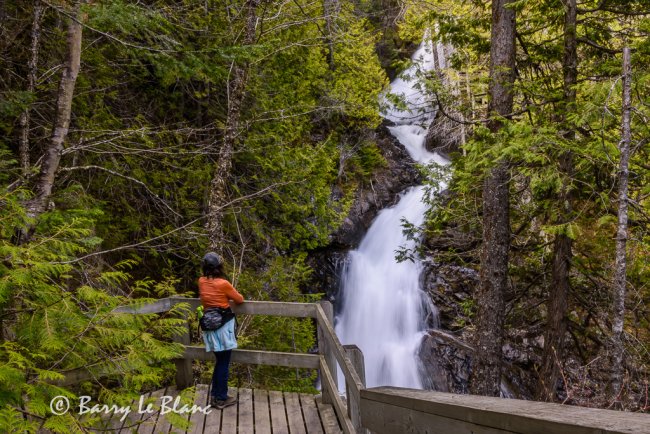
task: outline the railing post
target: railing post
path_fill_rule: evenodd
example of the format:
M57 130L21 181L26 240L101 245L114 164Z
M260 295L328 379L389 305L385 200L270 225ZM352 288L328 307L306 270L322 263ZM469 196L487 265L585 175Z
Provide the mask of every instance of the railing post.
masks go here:
M357 398L359 394L350 393L350 387L356 387L356 385L349 386L346 381L346 390L348 414L357 433L362 434L367 434L369 431L362 426L361 419L360 403ZM352 365L356 371L361 381L364 388L365 388L365 367L363 353L356 345L344 345L345 352Z
M193 385L192 359L187 359L181 358L175 360L176 370L176 386L179 391ZM186 321L183 334L173 336L173 341L188 346L190 343L190 335L189 322Z
M324 336L325 330L318 323L317 330L319 354L323 355L326 361L326 364L332 378L333 378L334 384L338 384L337 379L337 368L336 359L332 349L328 347L327 341ZM324 312L327 319L333 327L334 322L333 307L329 301L321 301L320 304ZM329 396L329 392L323 388L322 402L326 404L331 404L333 397ZM331 393L336 393L336 391L332 391Z

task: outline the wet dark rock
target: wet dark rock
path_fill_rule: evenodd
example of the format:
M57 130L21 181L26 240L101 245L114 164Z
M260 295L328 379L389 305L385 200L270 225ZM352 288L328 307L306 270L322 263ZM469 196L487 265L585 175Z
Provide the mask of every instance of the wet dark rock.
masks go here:
M425 141L425 148L431 152L437 152L448 157L452 154L458 152L463 141L463 125L451 119L443 114L441 110L437 110L434 118L430 125ZM452 112L451 116L460 118L460 114L456 114L456 117Z
M306 291L310 293L324 293L330 301L336 300L340 273L343 271L345 259L348 251L356 248L379 212L383 209L392 206L397 202L399 194L407 188L421 183L421 174L417 169L414 162L400 143L389 132L390 121L384 121L374 133L373 139L378 146L387 163L386 167L378 169L367 184L363 185L357 190L350 210L339 229L331 235L329 245L311 252L306 262L315 270L310 284ZM334 197L339 198L343 197L342 191L334 191Z
M471 268L450 264L438 263L428 259L422 272L423 289L429 294L439 313L440 329L431 331L423 340L419 354L426 377L432 377L431 384L426 385L435 390L459 393L468 393L468 381L471 368L473 351L470 344L472 336L472 318L475 308L473 301L473 294L480 285L478 272ZM543 346L543 331L537 326L529 329L508 329L502 349L504 358L502 385L504 396L521 399L531 399L536 382L536 378L534 366L539 364L541 351Z
M541 363L541 354L543 350L544 341L543 334L543 330L539 327L533 327L529 329L508 329L502 349L505 360L523 367L532 367L533 365Z
M384 121L374 134L374 139L386 161L387 167L377 170L368 183L357 190L352 206L342 225L332 236L332 245L350 248L355 248L367 231L379 211L396 203L398 194L408 187L421 183L421 175L417 169L414 162L400 143L389 133L390 121Z
M469 380L472 348L451 334L438 330L431 330L423 339L418 355L422 364L423 376L427 381L425 388L442 392L459 393L465 394L469 392Z
M458 258L462 258L466 261L471 262L475 260L476 250L480 245L480 238L471 233L461 230L456 223L449 225L435 236L431 236L424 240L424 244L426 248L432 251L447 252L453 252Z
M425 388L443 392L466 394L469 393L469 381L474 354L473 348L465 342L470 338L469 333L452 333L440 330L430 330L423 340L418 354L423 370L423 376L426 380ZM536 380L532 371L524 369L521 364L505 359L502 374L502 397L531 400L533 395L531 386Z
M505 362L502 371L502 392L504 388L507 390L507 395L503 397L517 399L532 400L533 398L534 383L536 382L536 376L534 375L534 371L529 371L522 369L519 365L511 363Z
M311 284L306 288L304 292L313 294L318 293L326 294L324 299L330 301L337 307L336 302L338 297L339 283L339 278L344 268L348 250L347 248L337 248L333 246L328 248L312 251L306 261L311 267L313 271L311 278Z
M449 264L443 264L425 260L425 265L422 275L422 286L424 291L428 293L439 312L440 325L442 329L454 331L462 329L469 322L472 306L472 295L479 282L478 272L470 268Z
M455 265L438 263L429 259L424 261L424 269L421 276L423 290L429 294L433 303L438 309L440 329L431 329L423 340L418 355L422 364L425 378L431 381L424 386L434 390L455 393L468 393L472 353L472 349L468 342L468 331L466 326L470 319L471 299L472 294L478 283L478 273L472 269Z

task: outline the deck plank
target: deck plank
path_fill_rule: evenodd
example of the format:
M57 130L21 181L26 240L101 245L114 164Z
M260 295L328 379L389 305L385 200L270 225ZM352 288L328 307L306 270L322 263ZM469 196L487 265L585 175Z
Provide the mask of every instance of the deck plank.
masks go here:
M210 413L206 415L205 419L204 428L203 434L218 434L220 431L221 425L222 411L212 407ZM210 387L207 394L207 402L209 403L211 392Z
M294 392L285 392L284 394L289 430L292 434L306 434L305 425L301 408L298 394Z
M83 425L87 425L90 418L99 418L88 429L92 431L113 431L118 432L125 421L119 420L125 415L117 412L109 411L97 414L89 414L89 413L82 415L79 419L79 423ZM133 413L134 403L137 405L137 401L133 399L129 405L129 407ZM95 405L96 403L90 402L85 405L90 406Z
M191 425L188 430L188 434L202 434L205 423L206 416L203 412L197 411L190 416L190 421ZM209 403L208 396L208 386L201 384L196 385L196 389L194 397L194 404L201 407L205 407ZM214 409L209 409L213 412L217 410Z
M323 404L321 399L319 397L316 401L320 416L323 426L325 434L338 434L342 433L342 431L335 413L331 405Z
M129 414L121 425L120 430L115 432L122 434L137 432L138 427L140 422L145 415L139 412L139 407L140 397L132 402L131 412ZM142 395L145 402L151 395L151 393L147 393Z
M153 433L160 434L166 434L170 432L171 428L171 424L167 418L167 414L159 414L157 422ZM164 396L169 396L175 398L179 393L174 385L167 388ZM173 399L172 402L165 404L168 406L173 406ZM160 400L158 403L159 404L163 403Z
M155 429L157 420L158 420L160 409L160 398L165 395L167 388L162 388L164 389L156 390L149 395L149 399L153 398L151 404L154 411L153 413L143 412L142 419L137 431L138 434L151 434L158 433ZM143 411L148 408L146 399L143 407Z
M225 408L222 411L222 419L221 434L237 434L237 421L238 405L236 404ZM238 390L234 388L229 388L228 395L233 397L238 398Z
M278 391L269 391L269 401L271 413L271 425L273 434L289 434L284 401L282 392Z
M253 391L254 401L254 412L255 434L271 434L271 424L268 393L266 390L256 389Z
M239 405L238 420L238 433L243 434L250 434L254 432L253 405L253 395L251 389L243 388L239 388L239 400L238 407Z
M186 434L341 434L342 430L332 406L325 404L313 394L289 392L229 388L229 396L237 397L238 403L223 410L210 409L207 415L199 411L186 415L191 424ZM108 416L103 425L115 429L114 433L163 434L183 434L182 428L172 426L165 415L160 414L161 396L177 397L178 392L174 386L147 394L144 399L143 409L138 409L139 399L134 400L131 405L132 411L123 422L118 420L121 414ZM191 401L197 406L204 408L209 405L210 393L210 385L197 384ZM152 413L138 413L147 407L146 400L153 400L151 404L156 411ZM166 405L172 407L173 400Z
M128 417L135 413L137 414L137 410L138 400L134 399L130 404L131 412L122 421L123 414L114 413L107 424L103 428L109 432L119 433L121 429L125 424L128 419Z
M299 397L305 423L307 433L312 434L323 434L323 430L314 395L301 393Z

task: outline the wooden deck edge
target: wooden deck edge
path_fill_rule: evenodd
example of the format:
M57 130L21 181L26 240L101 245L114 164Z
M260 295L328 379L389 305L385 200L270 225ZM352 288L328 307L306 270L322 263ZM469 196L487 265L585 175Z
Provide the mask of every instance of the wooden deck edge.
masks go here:
M405 412L415 412L447 419L450 423L457 422L460 427L463 423L487 427L504 432L527 433L562 434L569 432L573 434L650 434L650 415L562 405L558 404L470 395L463 395L390 387L378 387L361 391L362 409L371 405L382 408L386 413ZM365 426L371 414L366 414L363 421Z

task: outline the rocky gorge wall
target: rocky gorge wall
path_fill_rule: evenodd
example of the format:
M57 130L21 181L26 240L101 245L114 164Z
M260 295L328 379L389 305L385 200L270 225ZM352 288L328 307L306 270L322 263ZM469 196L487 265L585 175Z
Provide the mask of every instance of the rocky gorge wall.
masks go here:
M421 180L421 176L414 162L400 143L388 131L389 121L383 121L381 125L373 132L374 140L386 162L386 167L380 169L375 172L368 183L359 186L348 214L340 227L330 237L330 244L324 248L313 251L308 260L314 271L310 292L324 293L330 301L335 302L339 285L338 278L348 252L357 247L374 219L381 210L396 203L399 193L408 187L419 184ZM342 196L341 191L335 191L334 195Z

